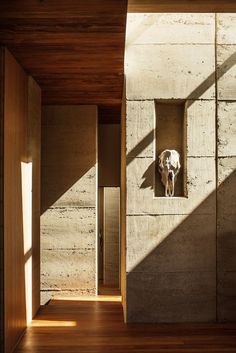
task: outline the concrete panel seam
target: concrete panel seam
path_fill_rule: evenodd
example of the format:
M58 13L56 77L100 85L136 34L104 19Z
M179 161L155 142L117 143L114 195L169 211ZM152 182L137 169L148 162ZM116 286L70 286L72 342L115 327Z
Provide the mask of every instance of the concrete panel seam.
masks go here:
M191 216L191 213L180 213L170 214L166 213L162 214L158 213L127 213L126 215L131 217L134 216L153 216L157 217L158 216L162 217L163 215L166 216ZM196 214L196 216L201 215L201 216L208 215L212 215L216 212L212 212L210 213L206 213Z
M136 43L131 45L134 46L184 46L182 45L191 46L201 45L208 46L212 46L215 44L211 42L206 43L198 42L192 43L180 42L178 43ZM230 44L233 45L235 44Z
M152 98L138 99L137 98L133 99L126 98L126 101L129 102L143 102L147 101L148 102L152 102L156 100L154 99L162 100L162 99L162 98L155 97L156 98ZM194 99L190 98L190 99L186 97L185 99L190 102L201 101L214 101L215 103L215 98L200 98ZM183 98L171 97L169 97L168 99L175 100L183 100ZM164 100L168 100L166 99L168 98L163 98L163 99Z

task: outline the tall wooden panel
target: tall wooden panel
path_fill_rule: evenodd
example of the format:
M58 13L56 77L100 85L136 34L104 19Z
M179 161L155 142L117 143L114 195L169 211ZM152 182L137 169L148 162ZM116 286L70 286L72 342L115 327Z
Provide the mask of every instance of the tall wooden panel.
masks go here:
M8 50L4 50L4 117L4 238L4 333L5 353L12 352L14 348L24 331L25 327L37 310L39 303L37 289L39 285L39 184L40 137L39 133L40 115L40 89L27 75Z
M24 275L24 244L22 194L21 163L27 163L27 76L23 70L8 51L5 51L5 55L4 114L4 294L5 338L5 352L11 352L22 334L26 326L25 284Z
M34 80L30 76L28 80L28 147L29 159L32 163L32 318L35 315L40 305L40 175L41 170L40 166L41 162L41 92L40 88Z

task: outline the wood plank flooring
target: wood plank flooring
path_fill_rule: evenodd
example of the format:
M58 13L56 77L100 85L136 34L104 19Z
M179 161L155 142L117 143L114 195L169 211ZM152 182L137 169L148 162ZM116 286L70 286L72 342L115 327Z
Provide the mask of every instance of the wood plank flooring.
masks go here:
M149 352L156 353L198 353L211 352L213 353L236 352L236 324L124 324L121 304L120 302L100 301L91 302L87 301L58 300L56 301L51 301L50 304L41 308L36 318L26 332L15 353L73 353L77 352L90 353L122 353L130 352L141 353Z

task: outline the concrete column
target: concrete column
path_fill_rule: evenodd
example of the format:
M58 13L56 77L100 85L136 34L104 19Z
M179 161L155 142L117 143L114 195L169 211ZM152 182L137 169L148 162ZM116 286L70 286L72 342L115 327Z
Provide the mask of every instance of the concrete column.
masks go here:
M235 34L236 28L236 14L217 14L217 57L218 91L218 114L217 118L218 130L218 139L217 143L218 149L218 171L217 216L217 250L218 286L217 290L218 298L218 317L219 321L231 321L235 322L236 318L236 215L236 203L235 199L236 179L236 92L235 80L236 70L236 38Z
M128 20L126 44L126 88L127 110L126 116L127 140L127 229L127 322L207 322L216 320L216 212L215 131L215 14L128 14ZM166 198L154 196L155 182L155 116L154 99L183 99L187 101L186 123L187 140L186 161L186 179L187 197Z

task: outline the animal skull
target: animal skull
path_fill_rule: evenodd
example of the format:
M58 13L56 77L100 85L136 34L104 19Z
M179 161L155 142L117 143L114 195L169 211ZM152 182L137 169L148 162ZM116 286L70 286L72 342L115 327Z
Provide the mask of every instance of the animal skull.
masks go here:
M165 195L166 197L170 196L174 196L175 188L175 183L181 166L180 163L180 157L179 153L175 150L171 150L165 149L159 156L159 168L158 168L161 175L161 180L163 184L165 187Z

